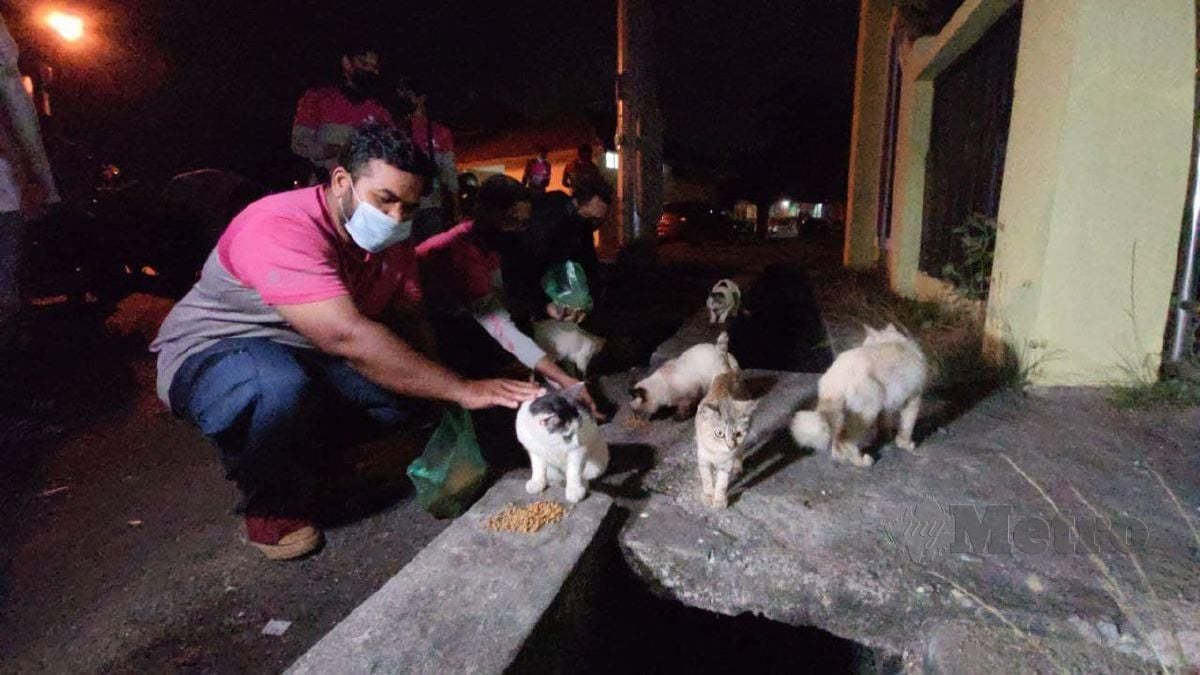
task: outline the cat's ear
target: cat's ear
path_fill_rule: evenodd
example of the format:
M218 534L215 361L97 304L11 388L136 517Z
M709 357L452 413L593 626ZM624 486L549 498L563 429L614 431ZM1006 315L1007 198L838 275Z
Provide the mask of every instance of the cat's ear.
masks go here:
M886 333L899 333L899 332L893 323L888 323L886 327L884 328L883 332Z
M720 408L719 404L712 402L703 402L698 411L702 414L709 416L716 416L720 414Z
M879 331L868 325L863 324L864 331L867 338L875 337L879 337Z

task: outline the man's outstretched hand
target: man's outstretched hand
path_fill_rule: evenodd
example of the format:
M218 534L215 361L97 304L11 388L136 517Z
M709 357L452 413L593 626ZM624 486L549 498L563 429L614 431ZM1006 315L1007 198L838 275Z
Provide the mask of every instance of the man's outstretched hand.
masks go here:
M504 379L490 379L466 381L456 401L464 408L474 410L498 406L515 409L523 402L535 398L541 389L538 385L528 382Z

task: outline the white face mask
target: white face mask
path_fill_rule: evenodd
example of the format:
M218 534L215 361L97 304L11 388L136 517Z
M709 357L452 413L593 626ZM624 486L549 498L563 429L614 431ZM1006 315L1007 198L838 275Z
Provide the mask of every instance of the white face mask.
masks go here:
M412 220L397 221L368 202L360 199L352 183L352 193L358 205L351 217L346 219L344 209L339 202L347 231L355 243L368 252L377 253L410 237L412 229Z

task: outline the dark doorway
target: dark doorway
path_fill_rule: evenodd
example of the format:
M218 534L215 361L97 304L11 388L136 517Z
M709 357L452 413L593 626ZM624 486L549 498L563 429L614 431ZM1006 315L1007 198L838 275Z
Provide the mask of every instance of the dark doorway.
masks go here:
M930 150L928 154L921 250L919 269L940 278L947 264L961 266L965 260L962 235L954 231L975 214L994 219L998 212L1012 104L1021 19L1020 3L996 23L978 43L936 79Z

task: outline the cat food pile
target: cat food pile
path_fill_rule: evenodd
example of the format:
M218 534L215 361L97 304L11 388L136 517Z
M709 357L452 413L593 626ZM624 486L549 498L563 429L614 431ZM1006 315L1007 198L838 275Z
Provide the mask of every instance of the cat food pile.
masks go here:
M645 419L638 415L628 415L622 422L623 427L627 429L634 430L643 429L651 425L650 424L649 420Z
M523 506L512 504L507 505L504 509L488 518L485 524L487 530L501 532L512 532L528 534L537 532L547 525L558 522L564 517L566 512L563 506L556 502L542 500Z

